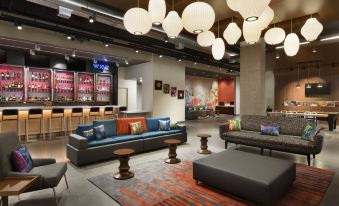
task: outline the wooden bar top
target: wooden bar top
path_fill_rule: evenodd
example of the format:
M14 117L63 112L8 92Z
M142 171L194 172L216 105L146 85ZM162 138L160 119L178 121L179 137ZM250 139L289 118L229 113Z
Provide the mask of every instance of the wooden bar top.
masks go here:
M0 196L15 196L19 195L24 192L32 186L38 180L38 176L23 176L21 177L5 177L4 179L0 180Z

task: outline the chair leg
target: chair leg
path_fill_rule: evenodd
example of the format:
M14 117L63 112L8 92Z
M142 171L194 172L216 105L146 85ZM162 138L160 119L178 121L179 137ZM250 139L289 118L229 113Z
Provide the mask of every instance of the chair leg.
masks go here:
M310 166L310 154L308 154L307 157L308 166Z
M315 159L315 154L313 154L313 159Z
M262 149L261 147L261 155L263 155L264 151L263 147Z
M68 190L69 188L68 181L65 173L64 175L65 181L67 188Z
M225 148L226 150L228 146L228 142L226 141L225 141Z
M25 121L25 130L26 136L25 134L26 140L27 143L29 141L28 132L29 132L28 125L29 121L27 118Z
M54 196L54 197L56 204L57 206L58 204L58 202L56 193L55 188L52 188Z
M269 150L269 156L272 156L272 150Z

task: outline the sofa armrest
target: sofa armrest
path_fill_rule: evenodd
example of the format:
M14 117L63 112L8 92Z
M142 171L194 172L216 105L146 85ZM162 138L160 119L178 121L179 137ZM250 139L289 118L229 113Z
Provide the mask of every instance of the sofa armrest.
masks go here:
M315 153L318 154L321 152L323 145L324 137L321 135L317 135L316 138L316 140L314 144Z
M186 134L187 133L186 129L186 125L182 125L178 124L177 127L180 131L181 130L182 133Z
M83 150L87 149L87 139L84 137L80 136L76 134L70 134L68 140L68 144L79 150Z
M33 166L33 167L37 167L46 165L55 164L56 162L56 160L52 158L34 158L33 160L32 158Z
M224 123L226 124L220 124L219 127L219 132L220 138L224 140L224 135L227 131L228 133L228 123Z

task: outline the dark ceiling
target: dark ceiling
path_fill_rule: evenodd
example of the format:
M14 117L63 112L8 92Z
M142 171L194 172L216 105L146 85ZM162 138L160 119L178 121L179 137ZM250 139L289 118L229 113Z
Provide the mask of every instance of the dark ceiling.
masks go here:
M206 78L219 79L233 79L232 72L233 72L232 70L220 69L220 72L205 71L192 68L187 67L184 74L192 76L197 76Z

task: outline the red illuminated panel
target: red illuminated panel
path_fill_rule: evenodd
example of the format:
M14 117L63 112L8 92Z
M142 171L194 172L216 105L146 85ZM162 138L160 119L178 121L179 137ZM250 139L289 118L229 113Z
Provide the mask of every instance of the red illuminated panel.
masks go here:
M78 73L77 82L77 101L80 102L93 102L94 100L94 74L86 73Z
M51 91L52 93L51 84L51 70L45 69L41 69L31 68L28 70L27 81L27 101L31 102L44 101L51 101Z
M0 98L1 102L20 102L25 100L24 83L24 68L19 66L0 65Z
M74 101L74 72L64 71L60 71L56 70L54 76L54 97L53 101L58 102L70 102Z

